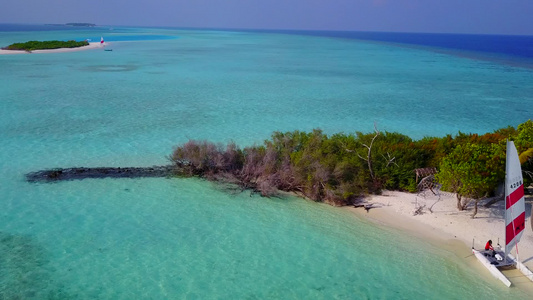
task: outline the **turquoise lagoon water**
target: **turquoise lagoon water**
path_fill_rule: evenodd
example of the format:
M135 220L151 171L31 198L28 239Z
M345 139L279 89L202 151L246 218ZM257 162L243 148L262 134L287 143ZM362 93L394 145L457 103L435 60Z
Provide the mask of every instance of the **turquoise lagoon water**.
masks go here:
M465 266L463 259L389 228L381 228L340 209L291 197L267 199L196 179L109 179L74 181L49 184L31 184L24 181L26 172L55 167L90 166L145 166L165 164L173 146L191 138L226 142L232 140L243 146L262 142L274 131L323 129L326 133L372 131L375 122L381 130L402 132L415 138L464 132L485 132L526 121L533 116L533 80L531 69L423 50L347 39L263 33L129 28L99 28L62 31L1 32L0 45L27 40L67 39L101 35L123 41L109 44L113 52L94 50L67 53L0 56L0 298L13 299L422 299L458 299L512 296L528 299L519 289L508 289L488 276L479 276Z

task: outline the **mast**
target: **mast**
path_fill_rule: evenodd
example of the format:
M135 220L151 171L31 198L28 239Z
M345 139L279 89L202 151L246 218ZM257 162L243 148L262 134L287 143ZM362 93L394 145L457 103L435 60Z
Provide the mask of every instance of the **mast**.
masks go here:
M523 182L521 167L516 148L513 142L508 140L507 142L506 159L505 201L506 206L505 215L505 261L513 246L517 245L522 235L525 228L525 206ZM517 257L518 255L518 247L517 249Z

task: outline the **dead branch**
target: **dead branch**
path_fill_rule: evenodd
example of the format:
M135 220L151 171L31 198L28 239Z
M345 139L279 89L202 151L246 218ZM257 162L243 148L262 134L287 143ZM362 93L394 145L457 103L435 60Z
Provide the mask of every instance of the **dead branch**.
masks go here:
M384 157L386 156L382 154L382 156L387 162L386 168L387 166L388 168L391 163L394 164L399 167L397 163L393 160L395 160L395 157L390 158L392 157L391 156L389 152L387 152L387 157Z
M372 166L371 152L373 144L375 140L380 134L379 130L377 128L376 124L374 124L374 129L376 133L374 137L372 139L370 145L362 144L362 145L368 149L367 156L367 158L363 158L358 152L357 154L359 157L367 162L368 168L372 179L375 180L375 177L373 173Z
M414 216L418 215L422 215L423 214L423 210L425 207L425 205L419 205L415 210L413 213Z

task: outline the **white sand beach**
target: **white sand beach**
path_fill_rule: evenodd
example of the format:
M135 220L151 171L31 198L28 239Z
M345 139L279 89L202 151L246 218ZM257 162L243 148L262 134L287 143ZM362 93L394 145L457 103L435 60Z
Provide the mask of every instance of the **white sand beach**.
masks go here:
M30 52L21 50L8 50L0 49L0 55L6 55L23 54L44 53L55 53L72 52L81 51L85 50L98 49L102 48L102 45L98 42L94 42L86 46L74 48L61 48L57 49L41 50L35 50Z
M484 276L490 278L489 272L471 255L472 240L474 239L476 249L481 249L490 238L496 246L499 238L500 245L504 246L504 201L500 201L487 208L483 206L487 201L480 201L475 219L471 218L473 210L473 202L470 203L467 210L459 212L456 206L456 198L454 194L441 192L436 196L429 191L424 194L414 194L399 192L386 191L381 195L369 196L366 200L375 207L367 211L362 208L347 207L348 209L360 216L389 227L393 227L423 239L436 246L451 252L464 259L466 264L482 272ZM531 210L533 197L526 195L526 228L519 244L519 258L529 269L533 270L533 235L531 223ZM508 274L513 284L529 291L533 291L533 283L517 273ZM424 206L421 214L413 214L418 206Z

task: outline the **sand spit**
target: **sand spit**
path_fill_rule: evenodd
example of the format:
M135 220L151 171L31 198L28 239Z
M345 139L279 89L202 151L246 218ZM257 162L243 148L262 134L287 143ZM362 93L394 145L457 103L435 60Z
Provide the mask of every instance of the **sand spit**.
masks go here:
M8 50L0 49L0 55L5 55L24 54L45 53L55 53L74 52L95 49L102 49L103 47L100 43L94 42L96 43L90 43L89 45L81 47L73 48L61 48L57 49L41 50L35 50L30 52L21 50Z
M455 254L467 264L484 273L479 275L491 278L488 271L482 267L475 257L470 255L473 241L476 249L483 248L487 240L492 239L495 246L499 240L502 246L504 243L504 200L500 201L487 208L483 206L487 201L480 201L476 218L471 218L473 210L473 201L465 211L458 211L456 204L456 198L454 194L441 192L435 195L429 191L423 194L413 194L401 192L386 191L381 195L368 196L365 200L375 208L369 209L347 207L353 212L362 217L386 226L396 228ZM531 214L533 197L526 195L526 228L519 244L519 253L520 259L529 269L533 270L533 233L531 223ZM512 281L514 285L533 292L533 283L523 277L516 276ZM421 207L419 214L414 212Z

